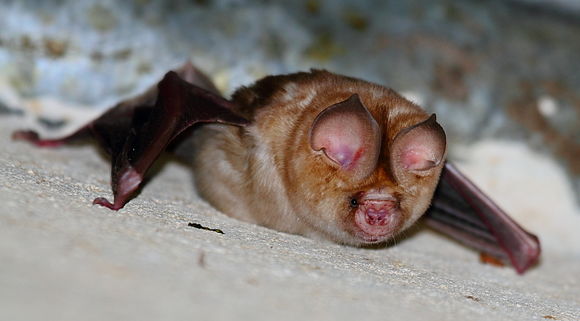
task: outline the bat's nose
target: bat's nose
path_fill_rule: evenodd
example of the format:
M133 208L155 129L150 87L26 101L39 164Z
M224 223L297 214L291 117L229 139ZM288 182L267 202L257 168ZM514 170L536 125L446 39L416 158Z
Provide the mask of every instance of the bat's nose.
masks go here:
M387 221L386 219L388 212L386 209L377 210L373 208L369 208L366 212L366 220L368 224L373 225L385 225Z
M401 215L396 201L383 199L377 199L372 199L363 201L355 213L355 223L362 233L360 234L366 241L374 242L383 241L394 234L398 229L401 224Z

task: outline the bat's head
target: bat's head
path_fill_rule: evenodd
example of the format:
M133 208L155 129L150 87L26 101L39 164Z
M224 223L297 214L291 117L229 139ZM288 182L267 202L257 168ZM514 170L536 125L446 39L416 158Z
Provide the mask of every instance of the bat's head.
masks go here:
M288 178L294 180L292 194L301 219L309 224L314 231L338 242L354 245L361 245L383 242L390 239L416 221L428 208L444 164L446 149L446 138L442 127L437 123L434 114L430 117L416 106L386 88L374 88L370 94L364 90L353 93L350 86L349 92L340 94L343 98L336 102L336 94L333 102L325 107L316 108L311 121L305 122L309 129L305 135L306 147L298 151L294 161L301 166L289 164ZM325 100L315 101L311 104L322 104Z

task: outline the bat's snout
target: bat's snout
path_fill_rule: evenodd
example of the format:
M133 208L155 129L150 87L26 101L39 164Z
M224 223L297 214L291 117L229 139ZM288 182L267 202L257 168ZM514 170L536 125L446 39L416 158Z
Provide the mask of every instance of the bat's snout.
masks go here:
M401 224L401 215L395 200L391 198L383 199L370 198L362 201L356 211L354 219L359 231L357 235L367 243L374 243L381 242L392 236L398 229Z

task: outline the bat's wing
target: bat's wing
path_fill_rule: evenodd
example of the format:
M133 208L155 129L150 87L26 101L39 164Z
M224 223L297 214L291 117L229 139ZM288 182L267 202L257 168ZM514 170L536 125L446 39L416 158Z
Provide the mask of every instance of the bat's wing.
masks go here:
M523 229L467 178L452 164L447 163L442 173L441 179L432 202L432 207L424 217L427 224L431 227L465 244L504 261L510 261L518 273L523 273L536 262L540 254L540 244L538 238Z
M96 198L93 203L117 210L123 207L140 186L147 171L158 157L179 134L196 123L205 122L216 122L237 125L244 125L249 121L233 112L235 105L217 94L215 88L202 74L190 65L186 65L177 72L169 71L157 86L138 97L122 102L110 109L101 116L68 136L56 139L42 139L33 131L21 131L13 133L13 138L25 140L42 147L53 147L68 143L81 138L92 137L111 155L112 161L111 181L114 198L113 204L104 198Z

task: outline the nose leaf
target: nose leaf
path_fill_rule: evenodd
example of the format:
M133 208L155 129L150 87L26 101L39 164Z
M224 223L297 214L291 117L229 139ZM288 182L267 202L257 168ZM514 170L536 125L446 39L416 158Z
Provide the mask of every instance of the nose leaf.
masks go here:
M386 223L386 219L388 212L386 209L382 208L377 210L377 209L371 207L366 210L366 221L371 225L385 225Z

